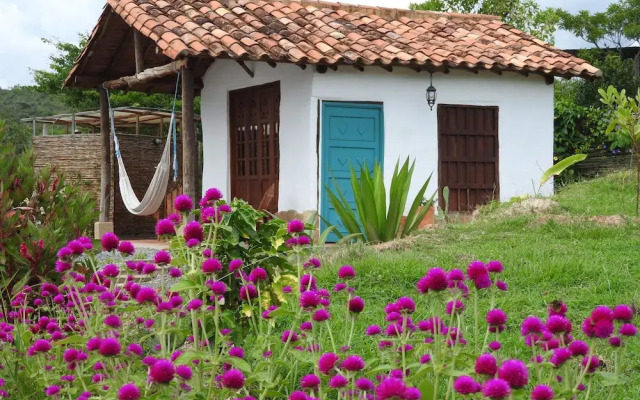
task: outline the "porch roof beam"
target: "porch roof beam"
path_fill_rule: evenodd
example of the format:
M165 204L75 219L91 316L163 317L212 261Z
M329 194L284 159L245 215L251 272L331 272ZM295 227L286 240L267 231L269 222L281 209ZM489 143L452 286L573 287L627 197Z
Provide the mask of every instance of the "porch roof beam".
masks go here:
M129 88L149 82L153 80L162 78L170 75L177 74L187 63L186 59L181 59L162 66L147 69L135 75L123 77L117 79L104 82L103 87L110 90L125 89Z

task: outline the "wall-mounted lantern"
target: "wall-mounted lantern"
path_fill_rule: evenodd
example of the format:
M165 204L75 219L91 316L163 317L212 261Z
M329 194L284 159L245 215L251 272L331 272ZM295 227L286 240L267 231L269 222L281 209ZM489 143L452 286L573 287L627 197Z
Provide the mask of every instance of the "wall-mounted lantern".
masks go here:
M432 110L434 105L435 105L437 97L437 93L436 89L433 85L432 78L432 74L430 74L430 86L427 88L426 95L427 102L430 108L430 110Z

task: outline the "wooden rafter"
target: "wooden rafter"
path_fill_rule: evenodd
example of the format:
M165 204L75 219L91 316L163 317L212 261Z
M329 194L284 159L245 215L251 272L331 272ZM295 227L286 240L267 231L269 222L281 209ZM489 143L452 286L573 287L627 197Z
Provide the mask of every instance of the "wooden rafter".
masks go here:
M181 59L162 66L147 69L138 74L132 76L122 77L117 79L104 82L103 87L110 90L123 89L129 88L149 82L156 79L175 74L183 68L187 63L186 59Z

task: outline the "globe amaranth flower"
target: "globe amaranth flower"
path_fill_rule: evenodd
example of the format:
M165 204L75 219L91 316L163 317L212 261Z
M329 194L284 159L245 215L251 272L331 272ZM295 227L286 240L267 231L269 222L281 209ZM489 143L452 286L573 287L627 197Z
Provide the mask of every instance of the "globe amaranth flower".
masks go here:
M408 314L415 312L415 304L414 300L409 297L401 297L395 303L398 309L398 312L403 313L410 313Z
M507 360L503 362L498 371L498 377L503 380L509 383L510 387L515 389L523 387L527 385L529 381L529 374L528 370L526 366L522 361L513 359L514 360Z
M210 286L210 288L214 294L221 295L227 292L228 289L225 283L221 281L215 281L217 282L213 282Z
M568 307L561 301L554 301L549 305L548 310L548 315L551 316L557 315L565 317L568 310Z
M583 358L582 365L586 370L589 373L594 373L599 366L600 364L598 357L594 355L595 356L588 357L588 356Z
M161 219L156 223L155 232L157 236L163 236L174 235L176 232L174 223L171 220L167 219Z
M630 322L633 318L634 313L632 308L630 306L621 304L614 307L613 312L613 316L614 320L625 322Z
M157 298L157 293L155 289L150 287L141 287L137 292L136 296L135 297L137 302L142 304L148 302L155 303L158 297Z
M254 283L258 283L260 281L265 281L268 279L268 275L266 270L262 268L259 267L252 270L249 275L249 280Z
M431 268L424 277L419 280L416 286L420 294L424 294L430 291L441 291L447 289L448 285L447 274L443 269L435 267L437 268Z
M206 274L215 273L219 272L223 269L221 262L216 258L207 258L202 264L202 272Z
M144 352L142 347L140 344L136 343L132 343L127 346L127 349L129 352L138 356L142 356L143 352Z
M545 329L544 325L540 319L533 316L525 318L522 324L521 328L521 332L522 336L527 336L535 334L541 334Z
M324 375L329 375L333 369L340 358L336 354L332 353L325 353L321 355L318 361L318 367L321 373L326 374Z
M567 334L571 333L572 328L570 320L563 316L557 315L553 315L548 318L546 325L546 329L551 333L556 335L559 334Z
M492 379L484 383L481 391L483 396L490 399L499 400L504 399L509 397L511 393L511 389L508 383L501 379Z
M157 252L154 256L154 262L157 264L162 265L169 264L171 261L171 257L169 252L164 250L162 250Z
M405 383L402 379L394 377L390 377L381 381L377 387L375 391L377 400L406 399L405 395L407 394L408 389Z
M173 364L170 360L164 359L157 359L151 366L149 373L150 380L154 382L162 384L170 382L173 378L175 374L175 368Z
M104 325L114 328L119 328L121 325L121 321L119 317L115 315L110 315L104 318Z
M365 365L364 360L360 356L352 355L345 358L340 364L340 368L344 369L348 371L359 371L364 369Z
M178 376L182 379L185 380L189 380L193 377L193 373L191 368L189 366L185 365L180 365L176 367L175 371Z
M133 255L135 252L135 248L133 244L131 242L127 241L124 241L120 242L117 248L117 250L121 253L128 255Z
M508 286L506 282L499 280L497 281L496 282L496 286L499 290L504 291L508 291Z
M365 335L370 336L376 335L381 333L382 332L381 328L377 325L371 325L366 328Z
M553 389L549 386L545 385L539 385L535 387L531 393L531 399L534 400L553 400L554 398L554 393Z
M174 201L174 207L177 211L185 213L187 213L193 209L193 202L191 198L187 195L182 194L182 195L177 196Z
M61 389L60 386L56 385L52 385L45 388L45 394L48 396L55 396L59 393Z
M287 342L291 343L299 341L298 340L298 336L296 332L291 330L285 330L282 334L280 339L283 343L287 343Z
M206 190L204 197L207 201L217 201L223 198L223 195L220 189L216 188L211 188Z
M503 272L504 268L501 262L496 260L491 260L486 266L488 271L492 273L499 273Z
M141 397L141 393L139 388L135 384L131 383L127 383L120 388L118 392L118 400L137 400Z
M480 356L476 359L475 366L475 370L476 374L479 374L492 376L496 374L497 370L497 362L494 356L488 353Z
M586 342L576 340L571 342L568 347L571 352L573 356L583 356L588 354L589 352L589 347Z
M338 274L338 278L342 280L347 280L356 277L356 273L354 268L352 266L348 265L344 265L339 269Z
M320 378L316 375L312 374L308 374L301 379L301 387L304 389L314 389L319 386L321 382Z
M101 340L100 345L98 349L98 353L104 356L110 356L108 357L119 355L121 351L121 346L118 340L114 338L105 338Z
M257 288L252 284L248 284L240 287L239 292L240 290L240 296L242 300L247 301L248 299L252 299L257 297L258 293L257 292Z
M500 326L505 325L505 324L507 320L507 315L503 310L499 309L493 309L487 312L486 319L487 323L491 326Z
M300 391L295 391L291 393L288 399L289 400L309 400L309 397L304 392Z
M453 312L455 314L463 312L465 309L465 305L462 301L458 300L452 300L446 303L446 314L450 316Z
M632 336L636 336L637 334L637 329L633 324L627 323L621 326L618 331L620 335L629 337Z
M602 321L607 321L611 322L614 320L614 316L613 312L609 307L603 306L597 306L592 312L590 316L591 320L595 323Z
M461 376L456 379L454 383L453 388L456 392L462 395L474 394L481 390L481 385L476 382L472 377L468 376Z
M561 366L573 356L573 354L570 349L566 348L557 348L553 350L553 353L549 361L557 368Z
M328 310L322 308L315 311L312 317L315 322L322 322L328 320L331 316Z
M107 232L102 236L101 240L101 244L104 250L108 252L117 249L119 242L119 238L112 232Z
M182 271L178 268L174 268L176 267L169 269L169 276L173 278L178 278L182 276Z
M618 347L622 346L622 341L620 337L614 336L609 339L609 344L613 347Z
M347 378L342 375L334 375L329 381L329 387L334 388L341 388L346 386L349 382Z
M299 233L304 232L305 228L304 223L301 221L297 219L293 219L288 223L287 228L287 232L290 234L295 233Z
M239 259L234 259L230 261L228 267L229 271L232 272L241 268L242 268L243 264L243 261Z
M229 350L229 356L243 359L244 357L244 352L242 348L233 346Z
M184 230L184 237L186 241L192 240L194 239L198 241L198 242L202 242L204 234L203 228L199 222L195 221L191 221L185 225Z
M355 313L357 314L362 312L364 308L364 300L358 296L354 296L353 298L349 300L348 304L348 308L350 312Z
M239 370L235 369L231 369L224 373L221 380L224 387L230 389L237 390L241 389L244 385L245 379L244 374Z
M320 268L322 264L321 264L320 260L314 257L315 258L310 258L308 262L307 262L302 266L305 268Z

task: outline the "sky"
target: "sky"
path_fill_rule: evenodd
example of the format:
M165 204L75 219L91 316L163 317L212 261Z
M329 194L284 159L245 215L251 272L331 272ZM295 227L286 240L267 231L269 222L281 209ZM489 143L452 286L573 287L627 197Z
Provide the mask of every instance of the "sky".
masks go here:
M32 69L46 69L49 64L49 58L56 50L50 45L42 42L41 38L55 38L64 42L77 42L79 33L89 33L93 28L106 1L102 0L0 0L0 88L7 88L17 85L33 85ZM559 7L572 12L584 9L592 11L602 11L614 0L537 0L542 7ZM411 0L340 0L347 3L403 8L407 8ZM567 32L559 31L556 35L556 46L560 48L572 48L585 47L586 43Z

